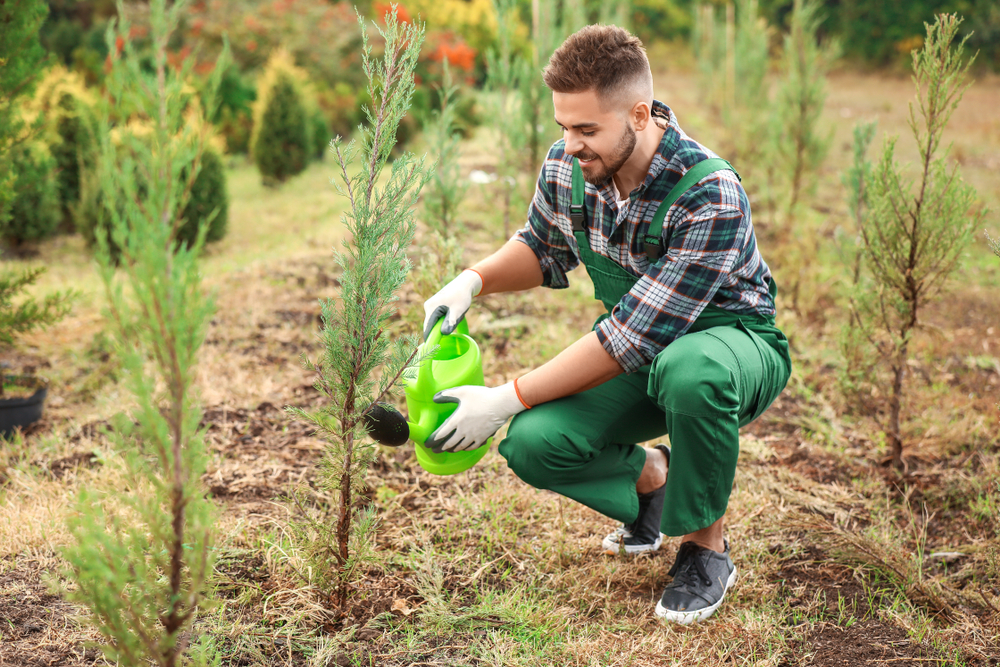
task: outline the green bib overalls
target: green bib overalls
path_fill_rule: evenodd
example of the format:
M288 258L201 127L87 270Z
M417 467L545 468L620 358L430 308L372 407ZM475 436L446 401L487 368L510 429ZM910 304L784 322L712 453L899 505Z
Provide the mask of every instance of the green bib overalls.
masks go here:
M498 450L513 471L528 484L562 494L626 524L634 520L639 510L635 486L645 461L645 453L634 444L669 435L672 452L660 531L678 537L711 525L726 512L739 452L738 429L760 415L785 387L791 368L787 339L774 325L774 317L733 314L710 303L685 334L672 342L648 365L629 375L621 375L591 390L536 406L515 416ZM584 222L584 184L578 163L574 159L572 219L581 260L595 285L595 296L608 310L596 322L605 319L638 279L612 260L591 250ZM651 264L659 258L660 235L666 212L678 197L709 173L732 167L722 159L708 159L691 168L660 205L644 239ZM777 294L773 278L769 292Z

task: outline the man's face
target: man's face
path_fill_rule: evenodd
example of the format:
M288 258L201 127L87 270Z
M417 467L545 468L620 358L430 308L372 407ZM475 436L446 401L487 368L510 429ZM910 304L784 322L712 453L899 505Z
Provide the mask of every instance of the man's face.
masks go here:
M605 185L631 156L636 144L636 133L625 113L615 108L602 109L596 91L586 91L578 93L553 93L556 122L563 128L566 152L578 158L585 181L600 187Z

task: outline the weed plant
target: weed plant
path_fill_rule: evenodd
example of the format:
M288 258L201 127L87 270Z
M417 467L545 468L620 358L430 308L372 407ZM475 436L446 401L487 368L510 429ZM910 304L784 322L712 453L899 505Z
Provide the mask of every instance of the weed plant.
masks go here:
M896 136L888 139L868 185L868 212L860 218L865 278L854 293L852 321L889 377L873 376L871 397L884 396L886 413L880 424L888 440L894 465L902 470L904 445L901 426L904 415L907 373L911 341L919 329L921 311L936 298L957 264L984 212L972 210L977 197L974 188L961 180L957 165L948 166L948 149L942 146L942 134L968 85L967 72L974 59L964 58L964 40L951 46L962 20L956 15L942 15L929 25L923 48L912 52L913 78L917 91L916 104L911 103L909 125L918 148L919 164L915 179L895 159Z
M215 509L200 482L207 463L195 382L197 356L214 309L213 299L202 289L199 256L208 228L207 220L193 245L180 245L176 239L209 136L208 122L192 123L186 80L191 72L191 58L178 69L167 64L168 43L185 13L186 3L154 0L149 5L152 68L131 41L128 21L112 22L106 36L112 58L98 131L101 150L99 181L104 195L120 204L109 207L110 235L98 237L97 263L108 300L108 313L134 406L114 419L110 437L119 452L125 486L83 488L68 522L72 539L62 552L69 565L66 575L75 585L67 596L89 608L91 622L109 643L102 648L108 659L130 665L212 664L208 637L191 643L187 633L206 600L206 582L212 570ZM130 132L112 142L109 119L112 108L135 108L151 121L151 140ZM224 50L207 94L209 109L228 54ZM118 15L125 16L124 6L119 2Z
M338 168L338 190L349 199L350 210L342 216L347 232L346 252L336 252L335 259L342 271L339 298L321 301L323 324L321 336L323 352L319 362L308 366L318 374L317 387L329 401L319 409L288 408L289 412L315 425L328 444L319 466L318 487L336 500L316 513L301 493L294 497L299 519L291 526L309 561L310 583L322 590L327 599L343 610L359 567L370 559L372 539L376 525L375 515L357 506L367 470L378 451L368 439L363 419L367 409L387 396L415 355L418 340L410 335L391 340L390 321L395 312L394 302L410 268L406 253L414 235L413 206L430 175L423 161L406 152L392 163L388 179L380 178L395 145L396 129L407 112L414 89L414 71L425 32L422 25L400 22L394 10L386 15L385 28L376 26L385 43L382 58L375 60L363 17L358 16L363 39L362 62L372 106L366 110L367 124L361 127L360 151L354 140L345 146L338 137L331 148Z

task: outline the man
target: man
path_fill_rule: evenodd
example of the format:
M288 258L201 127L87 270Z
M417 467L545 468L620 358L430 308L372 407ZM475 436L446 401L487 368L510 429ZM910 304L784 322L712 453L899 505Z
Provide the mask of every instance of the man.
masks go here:
M595 295L608 309L592 330L547 363L501 387L460 387L439 393L435 401L459 403L455 411L426 443L438 452L478 448L512 416L516 416L498 450L515 474L534 487L554 490L624 523L602 543L606 551L633 553L658 549L662 534L683 537L656 615L684 624L708 617L717 609L736 576L722 524L738 459L738 429L761 414L784 387L791 369L787 341L774 324L774 282L757 249L747 196L730 165L684 134L670 109L653 98L652 74L640 40L615 26L589 26L572 35L552 56L542 76L553 93L555 119L564 132L545 158L525 227L493 255L465 271L425 303L425 334L443 316L442 331L449 334L464 316L474 296L539 287L565 288L568 272L582 262L595 283ZM668 433L672 448L635 446Z

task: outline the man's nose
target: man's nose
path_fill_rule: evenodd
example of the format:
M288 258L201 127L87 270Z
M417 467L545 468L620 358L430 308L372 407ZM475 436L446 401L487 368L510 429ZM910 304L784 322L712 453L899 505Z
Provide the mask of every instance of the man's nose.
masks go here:
M574 136L574 133L564 132L565 151L571 155L575 155L583 150L584 146L583 142L578 137Z

